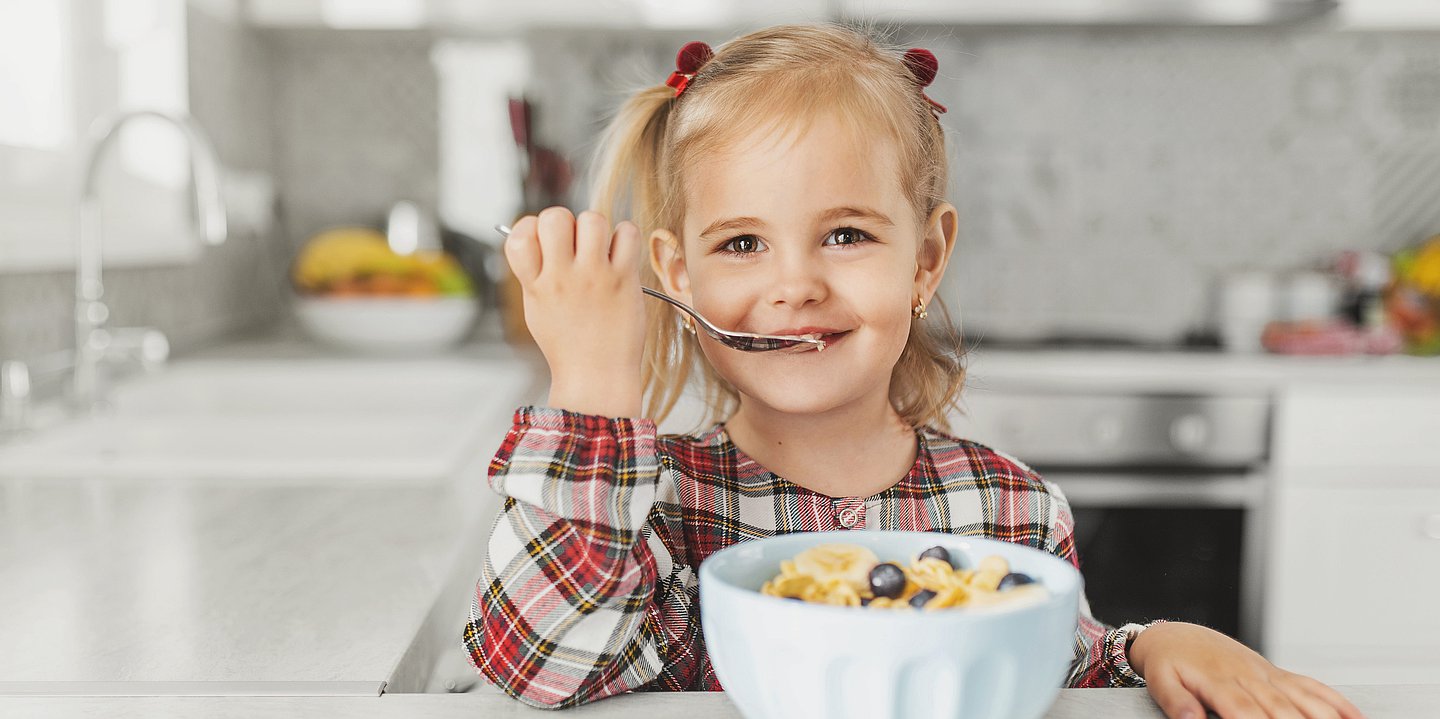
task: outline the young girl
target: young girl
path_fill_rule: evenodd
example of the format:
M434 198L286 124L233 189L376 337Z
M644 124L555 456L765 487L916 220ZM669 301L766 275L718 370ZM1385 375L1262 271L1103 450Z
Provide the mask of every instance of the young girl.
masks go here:
M524 292L526 321L552 372L548 407L522 407L490 468L490 484L504 499L464 637L472 662L492 683L529 705L564 708L632 690L720 690L701 633L696 569L710 554L740 541L796 531L863 529L935 531L991 537L1041 548L1077 565L1071 514L1060 489L1005 455L945 433L945 415L961 388L964 370L939 321L925 319L956 239L957 211L945 198L947 171L939 105L923 93L935 73L934 57L921 49L897 54L857 31L828 26L777 26L738 38L714 51L697 42L686 46L666 83L638 91L616 116L603 147L596 213L553 208L518 221L504 249ZM1068 686L1146 686L1168 717L1202 719L1206 705L1224 716L1359 717L1346 698L1315 680L1284 671L1218 631L1176 622L1108 628L1082 609ZM643 282L687 303L723 328L766 334L821 334L824 350L743 353L696 334L671 307L642 297L641 253L649 255ZM669 410L696 371L717 424L694 436L658 435L656 424ZM634 217L611 231L607 217Z

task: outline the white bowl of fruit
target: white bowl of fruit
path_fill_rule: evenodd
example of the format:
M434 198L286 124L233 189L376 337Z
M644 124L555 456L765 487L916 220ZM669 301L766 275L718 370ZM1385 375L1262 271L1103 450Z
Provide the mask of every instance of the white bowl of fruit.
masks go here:
M293 304L299 324L315 339L346 350L372 354L413 355L440 352L454 347L468 335L480 310L470 278L453 258L442 252L417 252L406 256L392 252L383 233L367 228L346 227L324 230L307 243L292 268L292 282L297 295Z

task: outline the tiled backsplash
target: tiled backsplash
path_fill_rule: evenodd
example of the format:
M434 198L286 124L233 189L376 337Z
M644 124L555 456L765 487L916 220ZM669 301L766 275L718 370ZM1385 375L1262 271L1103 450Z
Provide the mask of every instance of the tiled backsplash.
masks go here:
M942 294L968 329L995 334L1106 330L1168 340L1206 321L1209 289L1218 273L1241 267L1284 269L1317 264L1343 248L1396 249L1440 231L1440 33L1340 33L1299 29L1064 29L900 32L899 43L929 46L940 58L941 72L930 93L951 109L942 119L951 141L953 197L961 212L961 242ZM280 194L280 226L266 238L236 237L194 266L108 272L106 282L117 325L158 324L182 344L277 317L284 265L303 238L333 223L378 222L391 202L407 197L433 209L438 193L437 83L429 32L244 31L198 12L192 16L192 104L228 166L273 171ZM684 35L552 32L533 35L538 140L564 152L584 170L597 132L628 86L664 80L678 46L695 37ZM68 346L71 274L6 275L0 283L0 346L5 356L24 356Z
M1211 29L1155 32L1127 31L972 35L945 44L941 67L950 67L956 185L964 241L946 295L959 305L967 323L993 332L1087 328L1170 338L1206 321L1208 291L1219 273L1242 266L1284 270L1327 261L1340 248L1397 249L1440 231L1440 34L1325 34Z
M438 196L438 95L436 73L430 59L431 36L425 32L333 32L310 30L265 32L274 52L274 114L266 123L275 133L277 182L285 211L281 226L292 251L317 231L334 224L378 224L395 201L407 198L426 208L435 208Z
M277 279L283 270L286 255L278 246L278 231L262 235L233 233L224 245L207 249L195 265L106 270L103 279L113 327L152 326L164 330L178 351L228 333L273 321L282 303ZM190 84L191 112L208 133L224 166L237 169L271 171L273 152L270 139L271 107L270 70L271 52L261 36L199 10L189 12ZM72 312L74 291L73 271L0 275L0 359L31 358L73 346Z

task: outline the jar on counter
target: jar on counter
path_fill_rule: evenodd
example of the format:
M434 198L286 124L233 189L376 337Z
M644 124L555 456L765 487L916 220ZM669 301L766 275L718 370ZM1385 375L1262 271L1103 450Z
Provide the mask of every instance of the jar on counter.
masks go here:
M1257 353L1263 351L1261 337L1266 325L1275 319L1277 312L1278 285L1273 274L1259 270L1242 270L1228 273L1221 278L1219 285L1216 325L1220 335L1222 345L1227 351L1241 353Z

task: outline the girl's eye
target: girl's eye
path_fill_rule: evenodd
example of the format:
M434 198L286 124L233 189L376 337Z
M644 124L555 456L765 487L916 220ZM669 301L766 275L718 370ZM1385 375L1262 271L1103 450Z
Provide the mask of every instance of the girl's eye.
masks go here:
M741 235L730 240L721 245L720 250L726 254L741 255L751 254L759 251L763 248L763 244L759 238L753 235Z
M866 232L852 227L843 227L832 231L826 238L825 245L853 245L875 240L873 236Z

